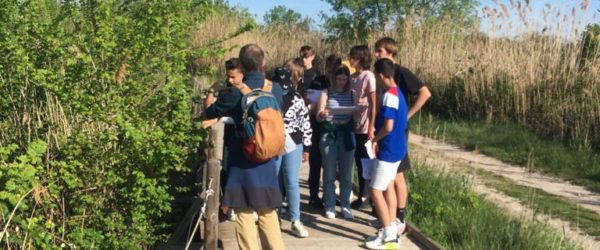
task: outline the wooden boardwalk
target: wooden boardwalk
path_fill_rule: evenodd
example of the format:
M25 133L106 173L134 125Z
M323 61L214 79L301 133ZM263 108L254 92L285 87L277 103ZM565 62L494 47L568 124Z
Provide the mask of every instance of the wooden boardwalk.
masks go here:
M291 232L290 228L291 224L287 215L283 216L281 222L282 233L286 249L300 249L304 250L317 249L342 249L346 250L355 249L366 249L364 246L364 239L375 234L375 229L366 223L374 218L364 211L353 210L354 220L349 220L343 219L339 213L341 208L337 207L338 215L337 219L328 219L324 217L322 211L313 209L307 205L308 195L308 186L307 182L308 172L308 164L303 164L301 169L300 178L301 202L301 220L311 235L307 238L297 238ZM220 224L220 246L227 250L236 250L238 249L235 237L235 222L223 221ZM416 244L414 240L404 235L401 238L401 249L411 250L416 249L424 249Z

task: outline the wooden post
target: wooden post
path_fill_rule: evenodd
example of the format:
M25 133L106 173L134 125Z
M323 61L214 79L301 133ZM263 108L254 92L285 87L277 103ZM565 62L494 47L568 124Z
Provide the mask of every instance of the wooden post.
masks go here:
M223 144L224 124L220 122L211 127L209 140L210 139L212 145L207 150L208 163L207 166L208 167L206 179L209 183L212 178L211 188L214 190L214 195L208 197L206 208L206 216L204 242L204 249L209 250L217 250L218 245L219 219L219 207L220 185L220 178L221 164L223 153Z

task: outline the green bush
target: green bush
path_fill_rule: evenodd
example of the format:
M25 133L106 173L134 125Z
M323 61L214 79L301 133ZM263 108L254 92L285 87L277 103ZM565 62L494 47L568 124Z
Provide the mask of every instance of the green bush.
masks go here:
M218 45L218 41L192 51L188 45L189 32L197 22L227 6L220 1L51 1L36 0L31 1L1 1L0 7L0 117L0 225L7 225L0 242L5 247L29 247L35 249L57 249L65 246L70 248L131 249L149 248L159 240L166 238L165 229L171 226L165 222L176 193L190 191L180 180L198 160L197 151L202 142L202 132L194 127L192 120L192 89L189 57L210 54ZM13 210L15 215L8 221Z

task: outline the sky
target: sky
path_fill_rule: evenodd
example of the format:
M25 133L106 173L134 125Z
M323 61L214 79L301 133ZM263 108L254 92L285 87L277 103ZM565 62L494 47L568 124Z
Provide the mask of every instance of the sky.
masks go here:
M568 35L572 29L570 24L572 20L575 20L574 27L580 31L588 24L592 22L600 23L600 13L596 10L600 9L600 0L588 0L589 5L587 11L583 12L580 7L582 0L530 0L531 4L531 13L528 20L531 25L526 26L520 21L516 10L510 11L510 0L481 0L481 4L477 9L478 16L482 16L482 9L486 6L502 12L501 4L505 4L510 12L510 17L499 19L494 23L505 23L500 31L490 29L489 20L485 19L482 21L481 30L486 33L492 32L496 35L514 35L524 31L540 31L547 27L553 31L558 29L557 24L562 22L565 14L569 16L568 24L560 26L560 32L564 35ZM256 17L256 20L260 23L264 22L263 17L266 12L275 6L281 5L294 10L305 16L309 17L315 21L315 28L319 28L321 21L320 13L322 12L328 15L332 14L331 6L324 1L320 0L227 0L231 5L243 7ZM548 14L547 20L544 24L542 10L550 11L553 14ZM576 11L576 18L570 18L574 7ZM512 28L507 28L509 22L512 22ZM559 10L561 13L561 17L556 17ZM547 4L551 6L551 10L547 9ZM512 1L516 4L519 0ZM524 4L524 0L519 1Z

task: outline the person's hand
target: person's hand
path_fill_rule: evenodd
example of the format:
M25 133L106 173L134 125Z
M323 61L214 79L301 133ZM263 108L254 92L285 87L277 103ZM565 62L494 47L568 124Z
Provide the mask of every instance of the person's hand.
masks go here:
M329 117L329 110L326 109L324 110L320 112L319 111L318 117L320 121L322 121L326 120L327 117Z
M368 139L371 140L375 138L375 131L374 127L370 126L369 125L368 132Z
M216 118L211 119L202 121L202 126L203 128L207 128L217 123L218 123L219 120Z
M303 158L302 162L306 162L309 158L309 152L303 152Z

